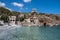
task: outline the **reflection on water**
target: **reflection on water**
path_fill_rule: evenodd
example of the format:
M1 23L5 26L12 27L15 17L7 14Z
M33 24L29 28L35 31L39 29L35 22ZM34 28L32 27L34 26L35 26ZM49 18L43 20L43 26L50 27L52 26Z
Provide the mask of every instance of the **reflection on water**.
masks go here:
M60 27L45 27L47 28L41 27L16 27L16 28L9 30L3 31L5 32L0 33L0 40L60 40Z

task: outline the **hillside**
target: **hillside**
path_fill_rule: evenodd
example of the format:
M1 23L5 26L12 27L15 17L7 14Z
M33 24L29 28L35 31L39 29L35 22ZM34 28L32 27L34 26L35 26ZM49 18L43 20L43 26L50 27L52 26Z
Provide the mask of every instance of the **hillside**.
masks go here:
M53 19L55 18L56 20L60 20L60 15L49 14L43 13L39 13L39 14L35 12L31 13L33 12L26 12L28 13L21 12L11 11L3 7L0 7L0 15L7 15L12 16L16 16L20 14L24 14L26 17L29 16L29 15L33 16L34 14L39 15L44 15ZM34 9L34 11L35 11L35 10ZM26 15L27 15L28 16L26 16Z

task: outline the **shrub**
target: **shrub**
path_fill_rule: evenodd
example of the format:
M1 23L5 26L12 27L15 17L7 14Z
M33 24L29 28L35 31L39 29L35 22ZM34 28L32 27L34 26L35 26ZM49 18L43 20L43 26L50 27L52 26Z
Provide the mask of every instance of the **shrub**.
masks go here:
M4 21L4 22L8 22L9 18L7 15L2 15L0 19Z
M25 20L24 19L23 17L19 17L19 21L21 22Z

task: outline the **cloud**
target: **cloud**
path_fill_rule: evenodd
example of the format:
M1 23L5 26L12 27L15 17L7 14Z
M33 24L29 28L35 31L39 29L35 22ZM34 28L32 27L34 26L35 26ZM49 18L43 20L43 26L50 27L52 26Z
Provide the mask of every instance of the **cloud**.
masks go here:
M4 7L5 5L5 3L1 2L0 1L0 6Z
M11 11L13 10L9 8L5 8L7 9Z
M27 3L27 2L31 2L31 0L22 0Z
M15 6L21 7L25 6L21 3L13 2L12 4Z

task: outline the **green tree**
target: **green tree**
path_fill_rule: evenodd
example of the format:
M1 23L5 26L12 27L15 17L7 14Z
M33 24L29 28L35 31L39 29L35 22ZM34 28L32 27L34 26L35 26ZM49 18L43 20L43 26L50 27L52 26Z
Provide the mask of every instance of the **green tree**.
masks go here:
M24 19L23 17L19 17L19 21L21 22L25 20Z
M56 20L60 20L60 17L59 16L55 16Z
M3 7L0 7L0 14L5 14L9 15L10 12L11 11Z
M4 21L4 22L8 22L9 21L9 17L6 15L2 15L0 19Z

